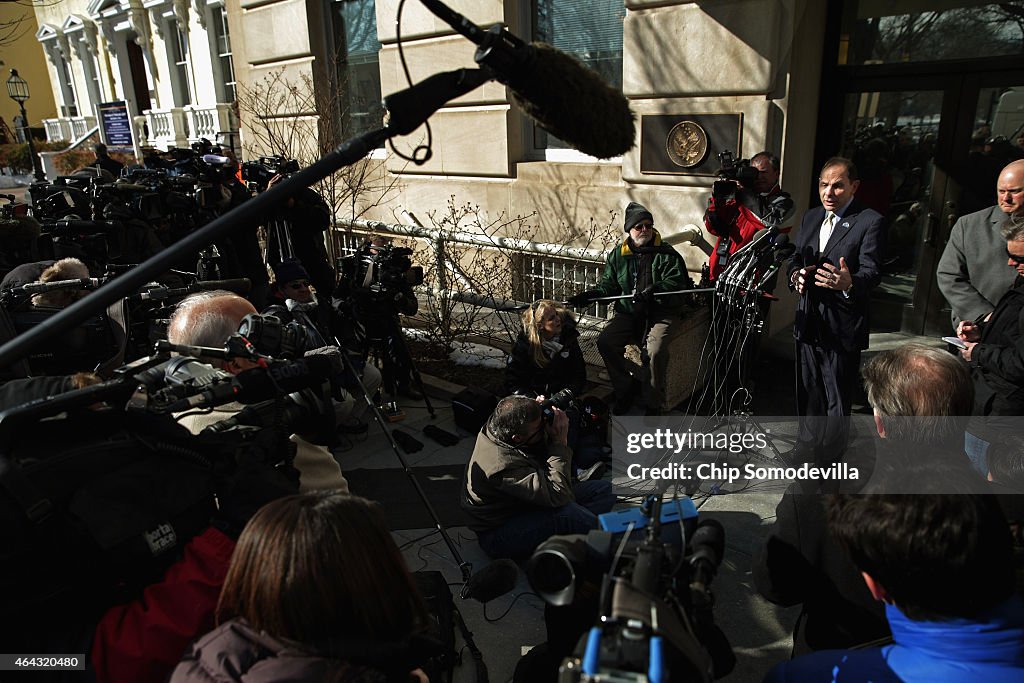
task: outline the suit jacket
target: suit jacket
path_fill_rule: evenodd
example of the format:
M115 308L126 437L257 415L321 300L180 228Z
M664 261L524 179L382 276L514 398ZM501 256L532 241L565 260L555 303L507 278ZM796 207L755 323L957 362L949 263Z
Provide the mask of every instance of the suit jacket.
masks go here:
M1001 229L1008 216L997 206L961 216L954 225L937 267L937 285L952 309L953 326L963 320L976 320L994 310L1001 297L1012 285L1016 275L1015 270L1006 266L1006 240L1002 238Z
M867 348L869 328L868 310L870 292L880 281L879 263L883 247L883 217L854 198L833 230L832 234L822 253L818 253L819 232L826 212L820 205L804 215L796 242L797 249L789 268L790 280L794 271L809 265L820 265L828 263L838 266L843 257L852 275L853 285L848 295L811 284L798 301L793 334L797 341L840 351L853 351Z

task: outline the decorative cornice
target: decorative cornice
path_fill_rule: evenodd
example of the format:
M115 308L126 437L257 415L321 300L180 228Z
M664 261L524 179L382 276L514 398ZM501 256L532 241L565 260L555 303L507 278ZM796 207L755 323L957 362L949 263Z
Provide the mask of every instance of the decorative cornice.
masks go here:
M192 7L197 17L199 25L202 29L206 30L207 26L207 8L208 4L207 0L192 0Z

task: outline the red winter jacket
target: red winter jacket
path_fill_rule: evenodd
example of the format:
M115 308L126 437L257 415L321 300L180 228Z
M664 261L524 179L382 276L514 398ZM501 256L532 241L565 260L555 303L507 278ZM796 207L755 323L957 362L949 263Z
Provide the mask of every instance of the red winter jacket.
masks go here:
M723 238L727 237L732 241L727 252L730 256L752 240L754 234L765 227L759 218L745 205L734 198L730 198L723 202L718 202L712 197L704 217L705 225L709 232L718 236L709 261L710 279L714 281L725 268L725 264L720 264L718 249Z
M100 620L93 638L90 659L98 683L164 683L191 642L214 627L214 611L235 544L233 540L215 528L211 527L186 544L183 558L169 568L161 581L147 587L139 599L108 609Z

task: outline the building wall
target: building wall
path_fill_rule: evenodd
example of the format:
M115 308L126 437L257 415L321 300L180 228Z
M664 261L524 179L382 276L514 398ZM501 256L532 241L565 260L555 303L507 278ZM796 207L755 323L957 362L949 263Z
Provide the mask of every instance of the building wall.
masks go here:
M18 29L21 33L16 39L0 47L0 62L4 68L0 74L0 80L6 81L10 74L10 69L16 69L21 77L28 82L30 90L30 98L25 104L27 115L32 126L39 126L42 119L55 116L57 111L49 84L48 66L42 50L35 38L35 33L38 28L35 16L31 9L21 4L9 3L0 3L0 23L6 25L24 16L24 21ZM21 114L17 104L7 96L6 87L0 93L0 115L7 124L13 128L14 116Z
M95 117L97 103L123 99L128 102L130 115L148 112L149 143L165 147L171 144L183 145L200 136L212 138L211 128L224 133L233 127L216 78L215 56L210 23L215 20L220 0L64 0L59 3L46 3L34 6L39 28L35 36L36 48L47 56L47 78L62 126L68 121L61 105L73 100L79 117ZM177 72L172 45L177 42L179 26L185 37L187 56L184 65L187 78ZM194 126L189 124L185 111L162 115L158 124L153 113L188 106L204 110ZM58 67L62 59L69 63L72 82L70 91L63 85ZM141 55L137 61L138 93L132 71L132 51ZM80 126L74 130L76 136L84 132ZM68 128L59 131L66 136Z
M748 157L765 148L780 154L783 167L782 182L800 208L809 206L822 39L826 4L810 0L719 0L715 2L671 2L664 0L627 0L624 28L623 90L638 118L645 114L743 114L741 157ZM618 160L602 161L569 153L565 161L535 160L524 144L530 125L502 85L493 82L451 102L430 118L434 157L419 167L388 154L383 162L400 183L386 201L369 212L371 218L394 222L397 208L404 207L423 219L429 212L444 212L448 200L479 205L487 217L531 215L535 240L558 242L573 228L595 223L621 236L622 209L630 201L642 202L653 211L658 227L669 240L686 224L701 224L713 177L645 174L640 169L640 147L635 147ZM317 48L324 29L309 20L321 4L299 0L230 0L239 7L230 18L241 23L235 55L240 78L258 79L266 70L281 67L309 74L323 54ZM405 6L402 30L403 46L413 82L436 72L473 65L474 46L416 2ZM398 58L395 23L398 0L376 0L382 92L386 95L407 87ZM529 2L513 0L457 0L448 4L481 26L503 21L513 33L528 38ZM792 322L792 303L784 291L772 321L773 333ZM707 257L696 247L682 246L690 270L698 271ZM423 128L394 142L407 153L424 139ZM286 24L295 29L268 41L268 27Z

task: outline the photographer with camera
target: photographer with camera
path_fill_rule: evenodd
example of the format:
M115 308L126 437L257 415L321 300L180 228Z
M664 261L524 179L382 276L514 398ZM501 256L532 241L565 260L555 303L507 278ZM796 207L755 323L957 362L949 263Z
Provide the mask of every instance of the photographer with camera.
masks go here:
M223 291L212 291L190 295L179 304L169 322L167 336L170 343L194 346L222 347L237 330L245 316L258 313L250 302L235 294ZM292 434L289 440L297 447L293 466L300 472L300 490L305 491L324 489L335 489L348 492L348 485L332 453L325 446L312 443L299 435ZM237 403L228 403L214 408L210 413L188 414L179 421L196 435L206 427L238 413L243 406ZM235 375L257 366L254 362L244 358L235 357L216 361L221 369Z
M712 192L704 218L704 225L710 233L718 237L709 261L709 277L713 281L723 272L731 256L752 240L755 233L769 225L781 225L793 216L794 205L789 195L779 187L780 163L778 157L767 151L761 151L749 160L734 161L730 152L724 152L718 156L722 164L718 180L713 183Z
M462 509L474 519L470 526L477 534L480 545L492 558L523 559L543 541L555 534L585 533L598 527L597 515L610 511L616 499L609 481L586 481L573 484L571 480L573 453L567 444L568 418L562 410L541 397L508 396L500 401L479 435L464 476L461 499Z
M330 315L331 307L320 307L317 296L310 288L310 277L302 263L293 259L287 259L274 266L275 280L271 289L273 303L263 313L276 316L285 324L294 321L304 327L307 349L322 347L334 342L334 337L320 312L325 309ZM347 372L341 383L350 395L343 401L335 401L338 432L358 434L366 432L367 426L365 419L369 406L367 402L359 399L359 393L364 390L373 398L382 384L382 375L376 367L365 362L361 355L361 350L348 349L353 369L359 373L360 386Z
M534 398L540 395L551 397L567 395L570 404L564 408L570 420L567 444L574 451L579 480L599 477L604 468L600 461L605 456L608 422L608 407L599 399L588 397L580 401L586 381L586 363L579 342L579 335L573 313L552 300L543 299L535 302L521 314L523 327L509 355L505 378L506 390L511 394Z
M422 267L413 266L411 259L412 249L393 246L387 237L375 235L369 238L356 253L339 260L341 275L335 295L335 308L341 319L358 319L365 328L365 354L376 344L383 347L382 366L383 382L390 397L401 396L415 400L423 399L422 391L412 386L413 362L404 339L399 314L410 316L415 315L419 304L412 287L423 282Z
M219 261L217 265L219 278L210 273L200 273L201 279L217 279L248 278L252 284L247 299L256 306L264 306L269 292L269 279L257 235L258 225L251 224L239 227L215 243ZM231 155L205 154L197 160L190 160L199 166L199 188L196 195L202 214L200 221L212 220L230 211L251 198L250 190L237 178L238 163Z

